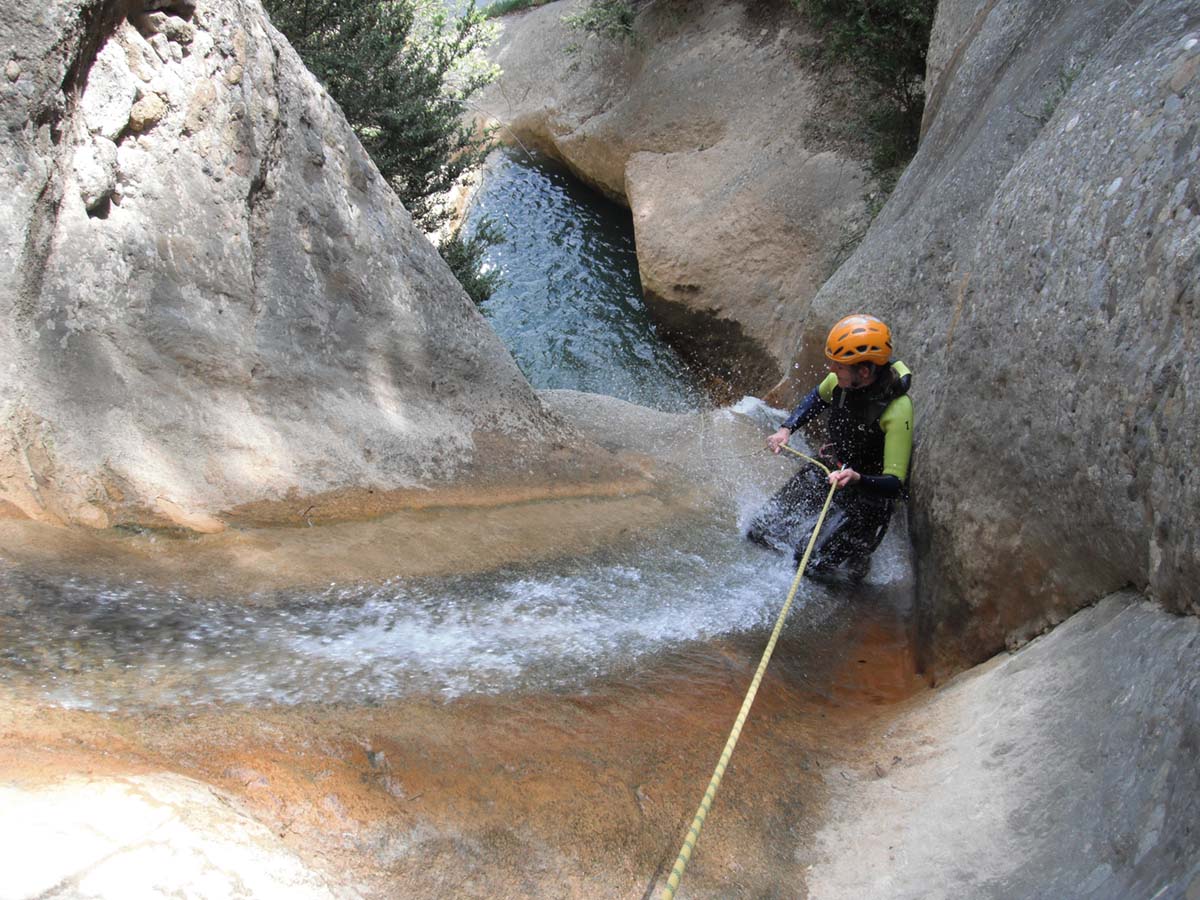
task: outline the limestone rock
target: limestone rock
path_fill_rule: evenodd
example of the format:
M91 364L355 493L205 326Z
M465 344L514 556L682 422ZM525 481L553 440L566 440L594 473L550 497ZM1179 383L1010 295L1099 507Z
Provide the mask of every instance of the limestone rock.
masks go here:
M560 158L583 179L632 209L643 288L661 333L712 378L716 393L733 396L770 387L791 358L807 304L831 269L842 244L862 213L866 181L862 151L820 135L828 88L801 60L801 48L813 39L788 3L702 2L682 14L665 4L649 4L638 19L636 39L624 45L587 41L577 55L565 50L582 39L561 21L583 1L570 0L502 19L504 30L493 56L504 74L479 102L480 111L503 125L499 136L539 147Z
M1186 0L1150 0L1144 3L1023 0L1005 5L949 0L940 4L934 43L942 72L933 79L927 128L920 150L862 244L815 298L798 367L808 375L780 393L794 397L809 384L825 331L841 314L866 309L888 319L896 333L898 354L914 368L917 446L913 483L923 639L928 663L936 668L984 658L1007 644L1019 643L1101 596L1127 585L1144 588L1176 610L1199 611L1195 586L1200 577L1200 396L1191 388L1199 355L1200 226L1197 62L1200 58L1200 9Z
M34 520L102 526L134 522L209 531L221 528L223 510L353 488L355 495L504 482L512 473L533 480L544 455L556 451L558 479L609 458L574 442L575 433L543 408L508 354L366 156L342 115L253 0L146 4L162 11L161 32L145 36L123 6L91 0L29 6L4 0L0 40L22 64L19 80L0 79L4 190L0 227L0 504ZM186 34L188 52L157 54L150 41L160 38L178 49Z
M74 173L79 185L79 193L86 209L89 213L97 209L112 195L117 183L117 147L112 141L100 136L96 136L78 148L73 160Z
M136 96L136 83L128 62L125 50L118 41L107 41L98 53L89 76L87 89L81 97L80 110L89 130L111 140L115 140L128 124L130 112Z
M129 126L134 132L139 133L145 131L157 123L167 113L167 105L161 96L156 93L148 93L134 104L129 115Z
M362 895L346 880L336 887L330 878L307 865L272 831L236 808L231 799L200 782L167 772L113 777L68 777L47 788L41 784L6 784L0 788L0 832L6 836L8 859L4 897L22 898L57 894L108 900L139 896L185 896L215 900L235 896L285 896L310 900L356 900Z
M961 54L983 27L994 4L988 0L975 0L975 2L945 2L938 4L936 26L932 32L926 58L926 74L924 88L927 101L923 122L923 134L936 113L938 102L943 91L942 77L957 66Z
M1200 623L1176 618L1136 596L1121 594L1106 599L1018 652L963 674L904 709L863 746L888 761L899 759L881 779L828 779L830 816L816 836L811 877L809 895L832 900L929 897L973 897L1191 897L1200 892L1200 842L1193 824L1200 815L1200 770L1194 764L1194 740L1200 725L1200 671L1194 663Z

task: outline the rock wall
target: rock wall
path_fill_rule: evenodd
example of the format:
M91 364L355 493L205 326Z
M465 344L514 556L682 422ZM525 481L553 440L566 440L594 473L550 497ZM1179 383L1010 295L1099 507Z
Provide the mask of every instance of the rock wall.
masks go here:
M339 111L253 0L66 0L33 6L5 0L0 20L3 202L0 239L0 515L102 527L130 521L220 530L223 510L249 502L311 495L343 488L421 490L451 481L527 474L529 456L552 451L571 432L543 409L505 350L370 162Z
M635 38L625 43L586 40L563 24L563 17L581 7L585 0L566 0L502 19L503 33L493 54L504 74L478 103L481 117L501 124L500 138L545 150L564 161L583 179L632 209L643 289L661 333L705 374L718 397L764 392L780 378L798 340L804 312L864 214L864 147L835 120L848 118L836 105L849 101L845 91L832 86L836 73L816 74L802 54L813 39L787 0L754 3L674 0L647 5L638 18Z
M857 746L855 755L824 767L832 801L814 849L801 844L798 853L812 854L809 896L838 900L863 898L1004 897L1190 898L1200 894L1200 840L1194 825L1200 812L1200 771L1193 762L1200 735L1200 670L1194 665L1200 622L1178 619L1130 592L1110 597L1014 654L1002 656L904 704Z
M1126 585L1147 591L1173 610L1198 612L1200 501L1200 394L1190 386L1197 373L1200 272L1200 8L1187 0L1055 0L943 0L935 27L926 129L920 150L862 244L816 296L796 362L804 372L815 368L824 331L839 316L858 309L874 312L893 324L899 353L916 371L917 447L913 484L921 632L926 660L935 671L980 659L1062 620L1070 612ZM794 397L803 381L782 392Z

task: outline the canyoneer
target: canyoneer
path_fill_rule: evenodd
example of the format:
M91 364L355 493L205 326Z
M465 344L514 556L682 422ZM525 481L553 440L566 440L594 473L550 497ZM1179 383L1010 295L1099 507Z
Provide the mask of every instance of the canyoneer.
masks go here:
M803 400L766 443L777 455L795 431L827 411L826 441L818 455L833 472L826 477L816 466L804 465L755 515L746 537L773 548L793 551L798 562L809 530L831 484L837 485L826 530L806 573L820 580L861 580L867 572L871 556L886 533L895 501L903 497L912 451L913 406L908 393L912 376L905 363L892 360L892 340L889 326L874 316L858 314L842 318L829 332L824 351L830 372Z

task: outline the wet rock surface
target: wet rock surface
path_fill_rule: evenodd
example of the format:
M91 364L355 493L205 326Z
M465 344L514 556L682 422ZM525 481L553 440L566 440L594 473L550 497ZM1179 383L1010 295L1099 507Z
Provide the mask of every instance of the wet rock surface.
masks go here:
M784 2L752 3L649 4L638 18L635 38L623 43L582 39L561 20L582 5L574 0L503 18L503 34L493 54L504 73L479 101L479 114L503 125L499 137L537 146L565 161L582 179L629 206L634 216L640 273L649 307L664 337L708 375L710 387L724 400L766 390L782 374L795 346L804 311L863 212L865 150L852 142L831 140L829 85L834 73L817 73L803 61L803 50L814 40L793 8Z
M613 544L647 537L657 529L708 515L740 479L766 485L783 470L760 449L761 425L727 411L669 415L612 398L567 391L546 391L537 402L591 452L587 467L565 446L546 457L517 457L518 471L461 486L429 490L380 491L365 488L247 504L222 517L234 526L203 534L186 527L61 528L0 509L0 557L7 565L64 577L79 577L232 595L254 595L279 589L322 589L333 583L377 583L390 579L484 572L508 565L582 556ZM725 470L721 478L702 478L717 462ZM513 459L513 447L493 447L496 453Z
M809 886L812 896L831 899L863 897L1193 897L1200 891L1200 865L1194 824L1200 814L1200 773L1194 761L1200 734L1200 672L1196 667L1200 622L1177 617L1129 592L1105 599L1014 654L1001 657L903 705L848 760L851 778L830 778L829 820L820 830Z
M454 699L416 698L364 707L302 705L291 708L194 707L141 715L56 709L0 684L0 789L15 802L0 809L0 832L28 823L92 839L51 867L17 862L14 897L38 897L46 875L63 876L58 896L124 897L133 880L116 887L99 878L136 859L146 863L141 876L163 892L188 889L199 866L215 892L245 875L244 896L269 896L272 885L295 884L300 896L465 897L640 896L663 883L762 650L762 638L747 635L667 652L620 682L598 679L587 690ZM853 744L873 711L920 688L893 608L872 605L866 617L827 597L824 618L789 626L762 688L687 881L696 896L793 892L803 883L804 869L793 853L798 835L808 843L820 809L829 748ZM89 864L88 847L112 851L103 863ZM119 829L109 819L119 808L130 814ZM99 885L91 894L70 893L73 885ZM186 863L170 867L171 853Z

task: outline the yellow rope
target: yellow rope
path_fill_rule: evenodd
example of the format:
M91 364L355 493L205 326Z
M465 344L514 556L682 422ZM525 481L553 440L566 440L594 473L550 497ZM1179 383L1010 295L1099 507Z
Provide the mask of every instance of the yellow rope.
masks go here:
M789 592L725 746L678 856L660 900L673 900L703 825L729 762L779 636L784 622L800 583L837 486L831 486L796 573ZM817 460L784 445L783 449L816 465L828 475L832 471Z

